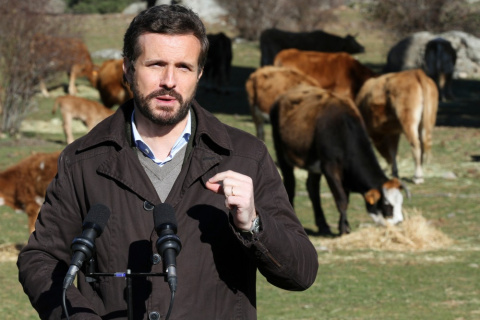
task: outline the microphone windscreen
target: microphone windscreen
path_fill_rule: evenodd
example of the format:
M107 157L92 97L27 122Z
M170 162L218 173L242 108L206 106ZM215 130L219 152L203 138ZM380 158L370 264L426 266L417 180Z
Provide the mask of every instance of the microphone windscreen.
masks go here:
M102 204L94 204L90 209L84 221L84 230L86 226L89 227L95 226L99 236L102 233L107 223L110 216L110 209L106 206Z
M176 223L176 218L174 209L170 204L164 203L162 203L155 206L153 212L154 222L155 228L158 232L159 227L164 224L171 224L175 226L176 228L177 221Z

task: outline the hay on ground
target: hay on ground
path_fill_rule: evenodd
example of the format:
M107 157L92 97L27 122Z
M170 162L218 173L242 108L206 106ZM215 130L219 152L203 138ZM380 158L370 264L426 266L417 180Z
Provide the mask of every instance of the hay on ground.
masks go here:
M330 249L367 249L393 251L424 251L441 249L449 246L453 244L453 240L442 232L434 228L434 226L425 219L418 210L413 210L407 215L404 209L404 216L405 220L399 225L375 226L371 226L360 229L344 236L332 239L321 239L321 245Z
M13 244L9 243L10 244L1 244L0 247L0 262L12 261L16 261L21 248L21 245L17 244Z

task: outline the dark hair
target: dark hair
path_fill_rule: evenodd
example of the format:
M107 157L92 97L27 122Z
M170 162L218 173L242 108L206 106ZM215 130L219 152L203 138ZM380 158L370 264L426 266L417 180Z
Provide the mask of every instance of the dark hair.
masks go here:
M138 38L143 34L148 33L155 33L171 35L179 35L192 34L200 41L201 49L198 61L200 71L204 67L206 60L209 45L206 33L205 27L197 14L191 10L181 5L158 5L145 10L138 14L131 22L124 36L123 56L129 60L133 64L141 53L141 49L138 42Z

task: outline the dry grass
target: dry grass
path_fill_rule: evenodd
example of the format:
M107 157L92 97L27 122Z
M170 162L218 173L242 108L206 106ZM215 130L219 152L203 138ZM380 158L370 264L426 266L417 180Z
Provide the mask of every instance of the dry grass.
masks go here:
M399 225L393 226L388 224L386 227L380 226L370 226L362 228L350 234L341 237L330 239L320 239L321 245L329 250L341 249L342 250L365 249L388 251L425 251L436 250L446 248L453 244L453 240L442 232L438 230L426 219L422 215L420 211L415 209L406 213L404 209L405 220Z
M17 244L13 244L9 243L10 244L4 244L0 245L0 262L12 261L16 261L21 248L21 246Z

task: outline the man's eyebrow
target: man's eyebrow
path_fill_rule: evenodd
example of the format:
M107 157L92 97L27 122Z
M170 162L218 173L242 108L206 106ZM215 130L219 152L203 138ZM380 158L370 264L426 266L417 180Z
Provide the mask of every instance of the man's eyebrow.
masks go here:
M154 59L150 59L144 60L144 64L161 63L169 63L165 60L157 58L152 58ZM197 66L193 63L192 63L185 61L180 61L175 63L174 64L174 65L179 66L186 66L190 68L194 68Z

